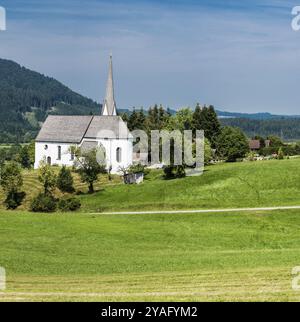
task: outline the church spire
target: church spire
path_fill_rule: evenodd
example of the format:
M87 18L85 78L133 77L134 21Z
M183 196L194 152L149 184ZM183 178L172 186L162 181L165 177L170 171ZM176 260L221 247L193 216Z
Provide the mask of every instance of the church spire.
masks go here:
M102 112L101 114L104 116L116 116L117 114L116 109L116 105L114 97L114 87L113 76L113 72L112 55L110 55L109 70L107 84L106 91L106 95L103 103Z

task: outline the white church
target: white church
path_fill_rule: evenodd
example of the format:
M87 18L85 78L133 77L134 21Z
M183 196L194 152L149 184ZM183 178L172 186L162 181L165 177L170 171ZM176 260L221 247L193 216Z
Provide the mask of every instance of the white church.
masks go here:
M133 163L133 138L128 129L127 125L117 113L116 105L114 95L112 56L110 56L109 71L105 98L102 106L102 110L99 116L56 116L52 115L48 116L41 129L36 139L35 148L35 168L38 168L41 160L46 160L49 165L61 165L72 166L76 157L72 154L72 147L77 147L86 151L100 147L105 150L106 162L107 169L111 168L111 173L118 173L121 168L126 168Z

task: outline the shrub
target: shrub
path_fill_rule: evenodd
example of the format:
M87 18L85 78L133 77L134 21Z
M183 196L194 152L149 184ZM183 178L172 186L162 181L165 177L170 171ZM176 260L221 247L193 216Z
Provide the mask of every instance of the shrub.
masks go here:
M58 208L62 211L66 212L67 211L75 211L81 208L81 203L79 199L73 198L68 198L66 199L61 199L58 204Z
M187 175L186 174L184 166L180 165L179 166L169 165L164 167L164 178L167 179L183 178Z
M131 165L128 169L128 173L143 173L145 178L150 172L150 170L146 168L146 166L139 163L137 164Z
M55 198L51 195L42 193L40 193L33 199L31 205L30 210L34 212L47 212L45 213L53 212L55 211L57 206L57 202Z
M12 192L8 194L4 203L5 204L7 209L9 209L13 210L17 208L21 205L24 198L25 198L26 194L25 192Z
M0 183L6 196L5 204L8 209L15 209L21 204L25 194L19 190L23 187L23 179L22 175L21 168L16 162L12 161L4 165L1 171L1 179Z
M279 160L283 160L284 158L284 153L282 149L283 148L279 148L278 154L278 158Z
M164 178L166 179L170 179L174 178L173 167L171 166L165 166L163 170L164 172Z
M217 152L220 157L228 162L234 162L238 159L244 158L249 151L249 144L248 140L240 129L232 127L224 127L221 132L217 139Z
M40 162L40 163L38 171L39 176L38 177L39 181L40 181L44 188L44 194L47 195L51 196L51 195L54 190L56 186L56 181L57 181L55 173L49 164L48 165L45 159Z
M60 171L58 175L57 182L57 186L61 192L65 192L70 193L74 192L75 190L73 186L74 183L72 175L70 170L64 166L63 166Z

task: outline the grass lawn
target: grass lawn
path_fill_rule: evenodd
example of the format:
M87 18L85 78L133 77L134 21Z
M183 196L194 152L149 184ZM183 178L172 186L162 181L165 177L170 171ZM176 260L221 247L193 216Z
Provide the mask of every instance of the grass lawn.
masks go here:
M61 300L76 301L190 301L300 301L300 293L291 289L291 271L294 266L300 266L300 210L262 212L159 215L93 215L94 212L132 210L154 210L256 207L300 205L300 159L289 160L224 164L208 167L202 176L169 181L163 180L161 171L153 171L145 182L139 186L122 184L121 179L115 176L112 182L102 175L96 186L97 192L92 195L86 194L87 188L74 174L76 189L84 193L78 196L82 203L81 212L70 214L32 214L27 211L31 198L41 190L36 171L24 171L24 190L28 194L24 203L15 213L2 210L3 195L0 194L0 265L7 270L7 289L0 297L0 301L16 300L43 301Z
M0 297L0 301L21 300L38 301L57 300L144 301L186 301L190 300L197 301L271 301L300 301L300 293L291 289L291 269L300 265L300 210L290 210L289 211L257 212L226 214L129 215L119 216L80 214L33 214L25 212L11 212L1 211L0 216L0 266L7 268L7 289Z
M155 210L206 209L250 207L256 207L300 205L300 159L290 159L288 160L273 160L269 161L223 164L207 167L205 172L202 176L173 180L162 180L162 171L153 171L142 185L124 185L120 177L114 177L114 181L108 181L107 176L102 175L96 185L97 192L92 195L87 194L87 186L81 182L78 176L74 175L76 189L86 193L79 196L82 203L82 212L127 211ZM28 195L20 210L28 210L31 198L41 190L37 177L37 171L24 171L24 189ZM0 194L0 206L3 210L3 195Z
M161 172L155 172L150 176L150 180L139 186L118 185L107 187L93 196L85 195L81 197L84 212L120 211L125 210L139 211L144 210L199 209L233 208L238 207L249 207L295 205L300 205L300 159L291 159L289 160L276 160L260 162L254 162L223 164L207 167L205 173L199 177L189 177L182 179L166 181L161 179Z

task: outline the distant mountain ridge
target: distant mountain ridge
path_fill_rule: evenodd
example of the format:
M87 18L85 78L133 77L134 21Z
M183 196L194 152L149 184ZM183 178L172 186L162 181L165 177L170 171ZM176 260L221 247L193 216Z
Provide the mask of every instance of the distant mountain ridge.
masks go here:
M0 59L0 143L8 143L27 142L36 137L42 123L49 114L68 115L87 115L100 113L101 105L73 91L55 79L28 69L10 60ZM300 127L300 116L296 115L292 116L288 115L276 115L269 113L241 113L221 111L221 109L217 108L217 113L223 124L228 125L237 126L244 130L248 135L257 134L263 134L269 132L276 133L288 133L288 137L292 139L296 138L300 140L300 130L296 130ZM130 114L133 109L118 109L119 114L126 113ZM177 112L173 108L168 111L173 115Z
M260 113L248 113L230 112L216 110L217 113L220 118L239 118L255 120L261 120L280 119L296 119L300 118L300 115L277 115L266 112Z
M40 122L43 122L48 114L95 114L100 112L101 106L90 99L76 93L58 81L54 79L28 69L10 60L0 59L0 142L4 143L21 142L27 141L35 137L40 127Z
M216 112L219 118L223 119L224 118L238 118L242 119L259 120L281 119L299 119L300 115L280 115L272 114L267 112L255 113L250 113L232 112L222 111L216 108ZM119 113L124 113L131 114L133 109L118 109ZM172 109L169 109L169 111L172 115L176 114L176 110ZM135 111L139 110L141 109L135 109L137 110Z

